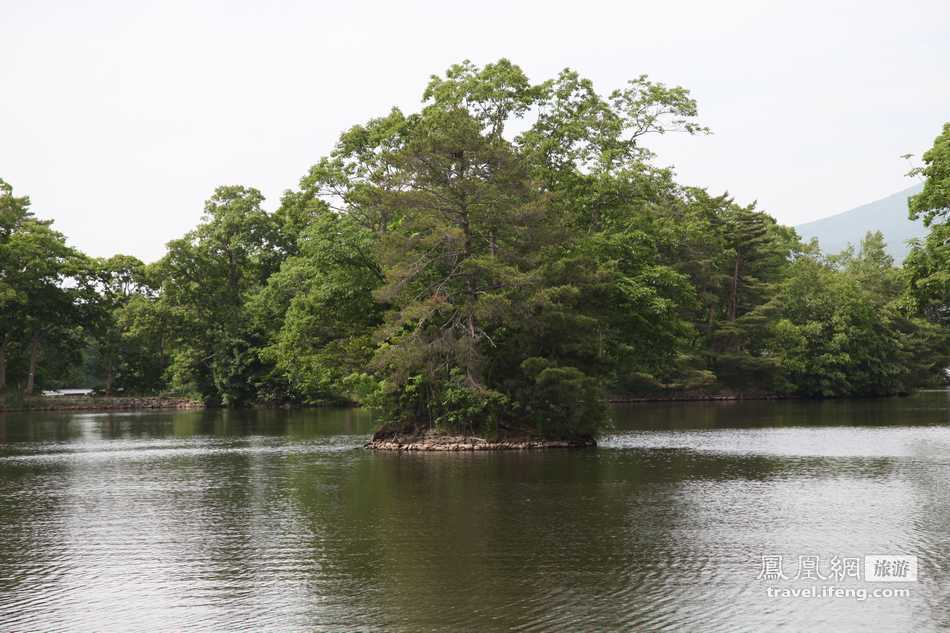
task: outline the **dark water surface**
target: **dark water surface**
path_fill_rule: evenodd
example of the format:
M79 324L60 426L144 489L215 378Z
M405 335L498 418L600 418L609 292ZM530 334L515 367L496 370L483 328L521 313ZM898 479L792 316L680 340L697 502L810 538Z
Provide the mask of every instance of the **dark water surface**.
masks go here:
M616 426L594 451L475 454L374 454L361 449L373 421L359 410L140 413L136 414L0 414L0 631L593 631L597 630L690 631L939 631L950 625L950 401L944 391L902 399L867 401L633 405L616 408ZM916 555L920 580L910 583L758 580L764 556L783 555L786 574L794 576L799 556L858 557L875 554ZM853 597L768 597L767 587L798 587L810 584L851 587ZM908 588L910 596L858 598L854 589Z

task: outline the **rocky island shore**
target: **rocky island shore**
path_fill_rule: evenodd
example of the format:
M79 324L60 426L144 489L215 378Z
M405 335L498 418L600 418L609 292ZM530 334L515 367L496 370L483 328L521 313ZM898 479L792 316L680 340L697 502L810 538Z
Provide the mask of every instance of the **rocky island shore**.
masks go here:
M486 438L477 436L449 435L433 432L406 434L395 432L384 428L375 434L370 442L366 443L364 447L373 450L408 451L485 451L547 449L575 449L596 447L596 442L593 437L588 436L568 439L549 439L526 436L508 436L493 438Z

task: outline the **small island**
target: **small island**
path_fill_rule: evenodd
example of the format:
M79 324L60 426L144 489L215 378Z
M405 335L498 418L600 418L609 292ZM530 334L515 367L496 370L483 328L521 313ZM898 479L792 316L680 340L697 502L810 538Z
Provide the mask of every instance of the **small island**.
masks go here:
M402 428L385 425L375 432L371 440L364 447L375 450L414 451L493 451L506 450L595 448L598 444L593 436L577 436L565 439L548 438L526 435L502 435L488 438L475 435L450 435L437 430L425 432L413 433Z

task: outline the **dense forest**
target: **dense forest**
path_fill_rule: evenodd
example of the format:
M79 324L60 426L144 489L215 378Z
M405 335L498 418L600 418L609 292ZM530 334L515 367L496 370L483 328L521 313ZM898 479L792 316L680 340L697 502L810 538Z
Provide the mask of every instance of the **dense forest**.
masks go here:
M485 434L514 429L552 437L593 433L605 420L608 394L728 393L817 397L892 395L944 380L950 315L950 123L913 173L926 183L908 210L931 229L899 268L887 254L881 233L869 233L858 248L827 255L753 205L678 183L672 170L659 166L648 145L651 136L671 133L706 134L688 91L639 77L607 95L596 92L591 82L570 69L543 83L531 83L518 66L504 59L483 68L465 62L430 80L418 113L396 110L345 131L330 154L318 161L270 213L256 188L229 185L214 190L195 229L168 244L166 256L149 265L127 255L93 259L68 246L65 237L31 211L29 199L0 180L0 391L26 395L48 386L95 386L107 393L171 393L196 396L213 405L355 402L376 407L403 426Z

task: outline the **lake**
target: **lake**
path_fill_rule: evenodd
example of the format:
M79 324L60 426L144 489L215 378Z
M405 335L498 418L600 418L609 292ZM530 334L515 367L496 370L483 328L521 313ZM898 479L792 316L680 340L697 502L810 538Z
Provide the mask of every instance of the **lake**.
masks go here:
M594 450L456 454L372 453L361 448L374 424L367 411L343 410L0 414L0 631L601 631L936 631L950 628L950 401L946 392L925 392L909 398L881 400L639 404L614 407L615 424ZM917 556L916 582L873 582L866 569L842 577L839 562L880 555ZM844 595L795 596L789 591L832 586Z

